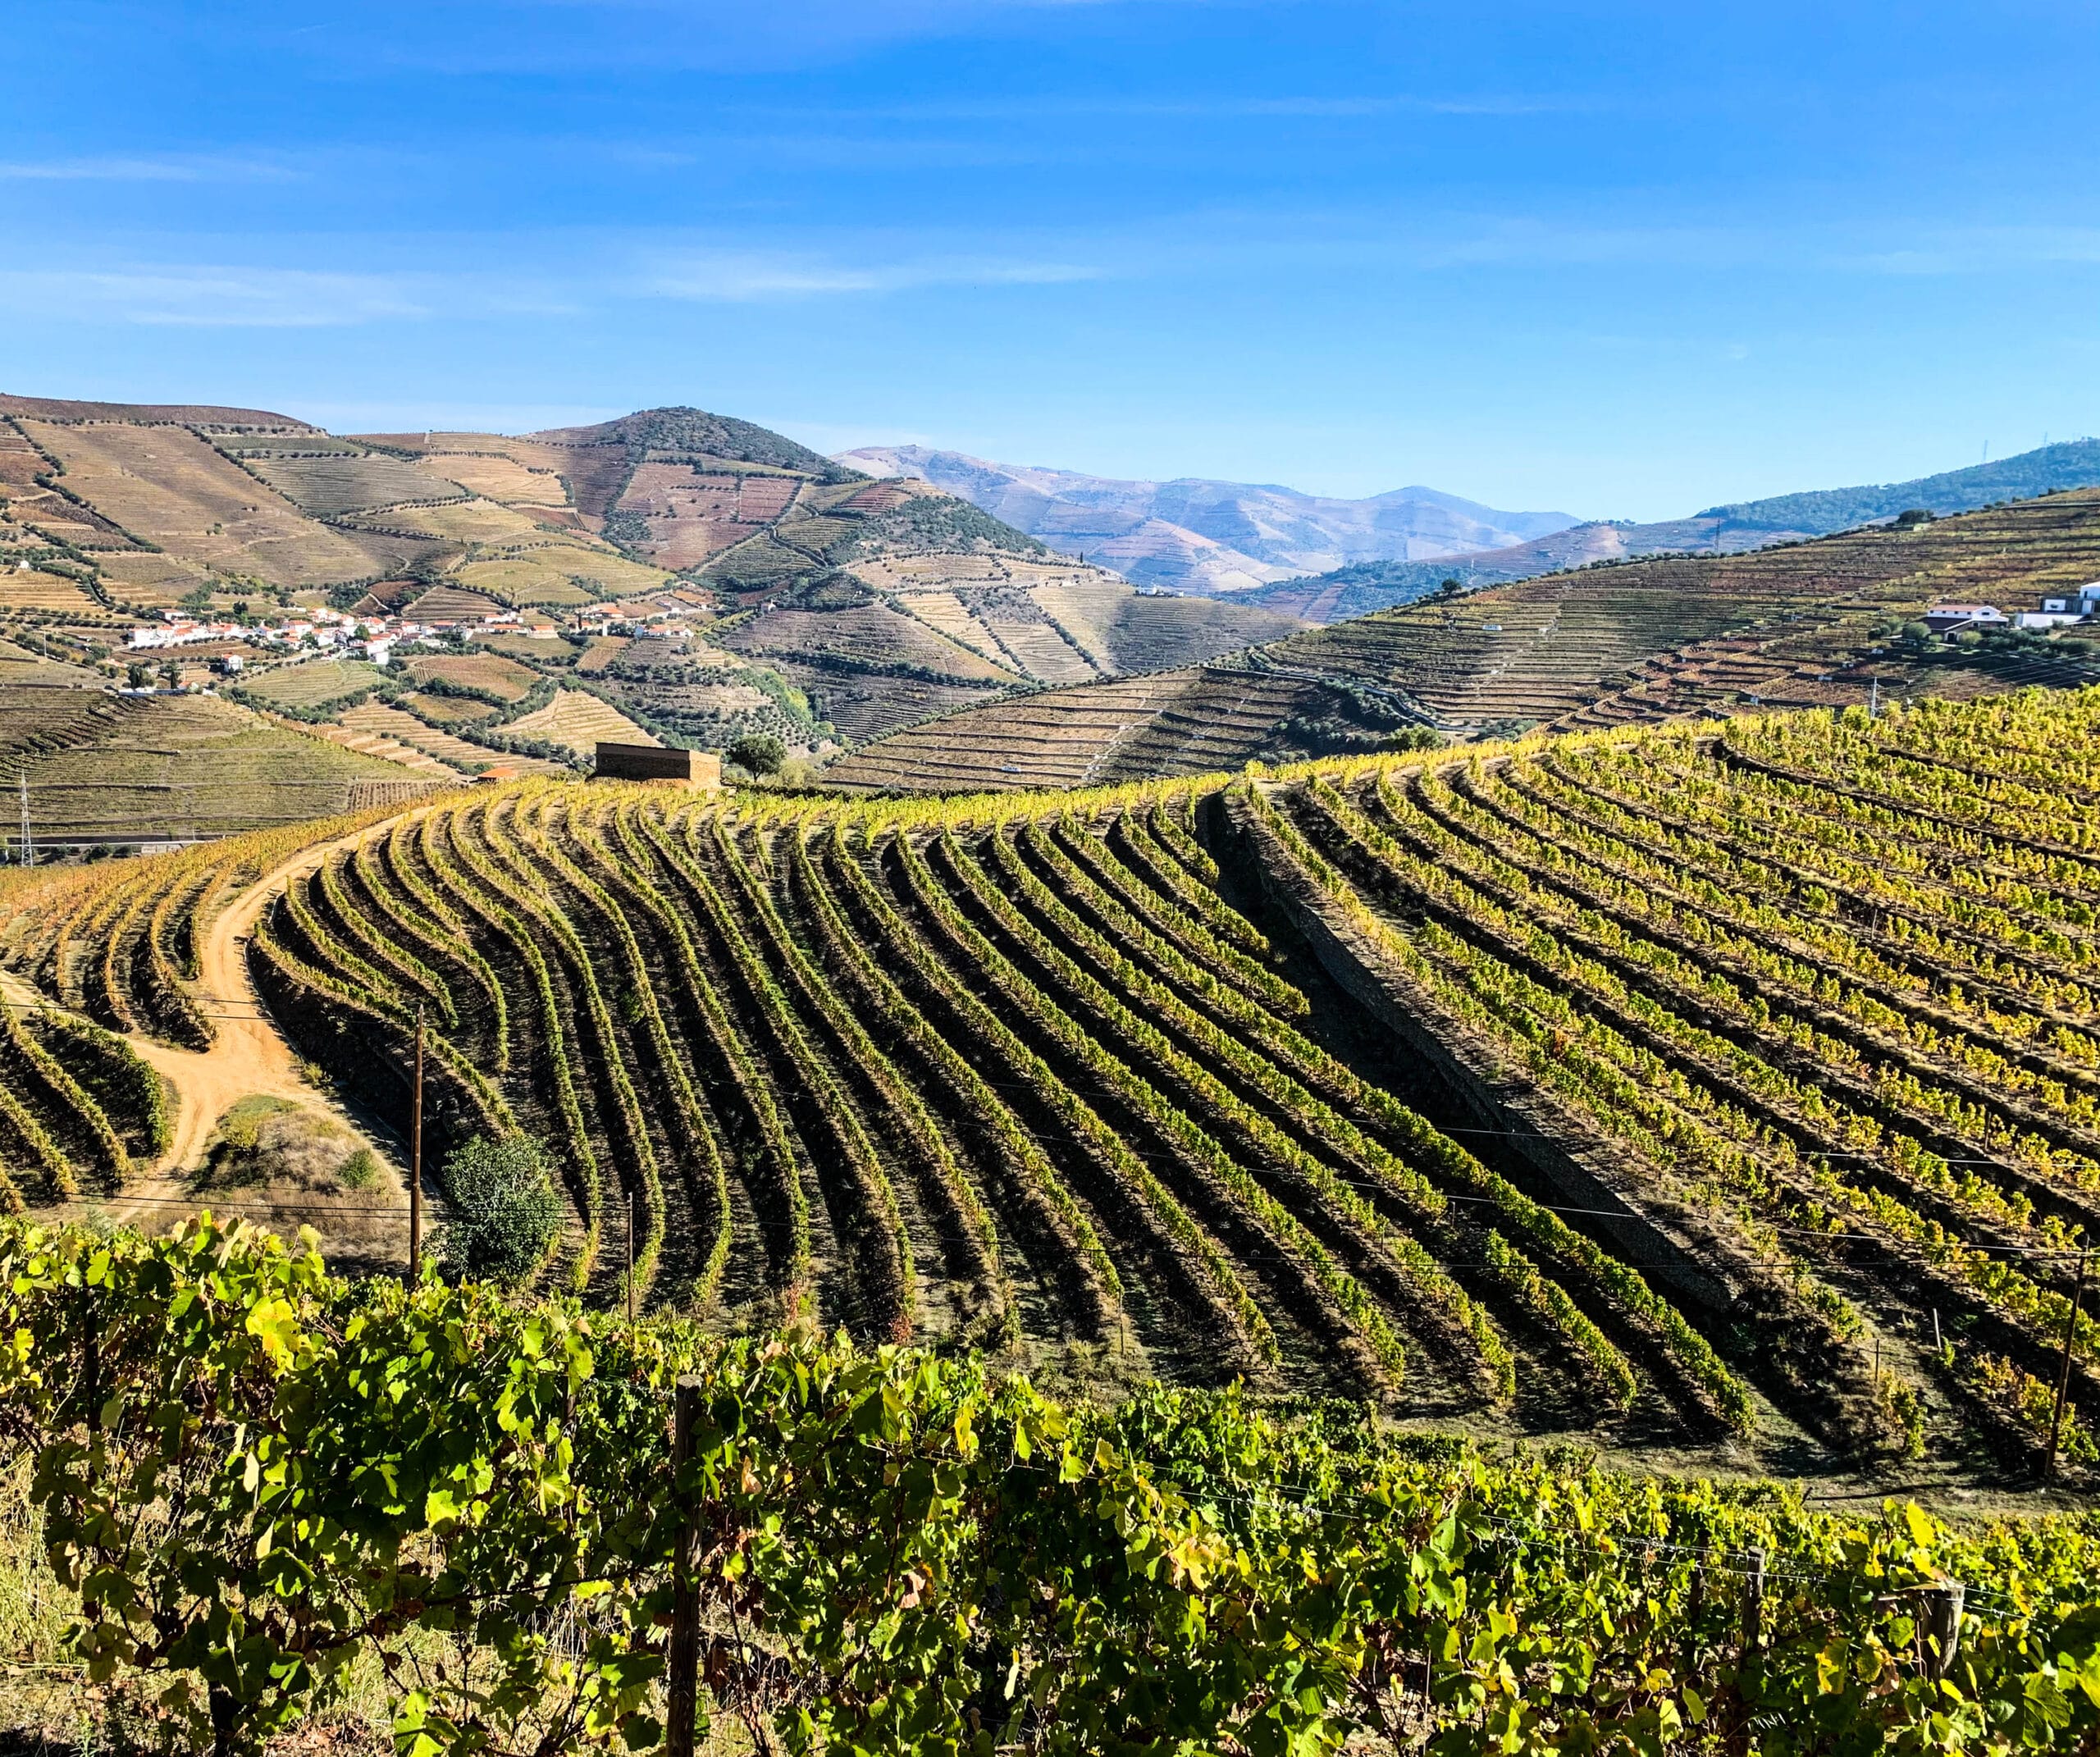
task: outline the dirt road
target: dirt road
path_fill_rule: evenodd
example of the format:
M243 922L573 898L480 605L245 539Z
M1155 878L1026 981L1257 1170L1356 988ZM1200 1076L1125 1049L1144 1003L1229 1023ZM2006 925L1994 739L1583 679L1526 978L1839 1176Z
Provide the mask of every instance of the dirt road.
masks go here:
M246 964L247 941L262 911L294 878L313 871L339 851L394 827L398 817L307 848L231 896L211 924L199 948L195 997L217 1029L215 1042L204 1052L180 1048L135 1033L126 1039L135 1052L167 1079L176 1098L176 1128L170 1148L153 1167L139 1166L130 1181L101 1205L113 1219L153 1226L178 1208L194 1206L186 1175L199 1166L221 1118L240 1100L254 1096L276 1097L331 1116L386 1162L392 1158L391 1145L371 1138L333 1099L305 1080L292 1049L262 1010ZM52 1004L13 974L0 973L0 986L16 1005ZM390 1167L370 1193L376 1206L392 1207L400 1199L400 1184Z
M201 1010L211 1016L218 1033L211 1048L200 1052L182 1049L135 1034L131 1047L168 1079L180 1098L174 1142L156 1171L176 1174L196 1166L219 1120L241 1098L261 1094L314 1103L320 1096L302 1075L290 1047L262 1012L246 965L246 940L265 906L294 878L315 870L340 847L353 844L369 831L308 848L235 894L215 919L199 950L199 977L194 987Z

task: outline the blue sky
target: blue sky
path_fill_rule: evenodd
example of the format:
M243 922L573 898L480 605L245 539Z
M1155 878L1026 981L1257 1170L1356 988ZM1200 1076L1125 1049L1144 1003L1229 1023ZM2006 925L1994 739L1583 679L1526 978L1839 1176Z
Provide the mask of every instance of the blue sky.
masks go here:
M9 9L11 87L0 119L0 388L41 395L260 404L354 430L459 424L517 430L683 401L764 422L824 447L910 440L1109 474L1222 476L1352 495L1421 482L1504 506L1650 518L1751 495L1914 475L2100 429L2100 7L2064 4L1277 4L1209 0L271 0L18 4Z

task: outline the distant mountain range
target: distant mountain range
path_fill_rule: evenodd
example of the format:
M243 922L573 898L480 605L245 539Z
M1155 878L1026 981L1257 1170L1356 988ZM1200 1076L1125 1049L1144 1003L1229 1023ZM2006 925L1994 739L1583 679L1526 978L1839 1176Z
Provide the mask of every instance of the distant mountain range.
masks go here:
M1422 561L1522 545L1578 523L1565 512L1504 512L1429 488L1412 486L1358 500L1308 495L1286 487L1194 478L1161 481L1109 478L1053 468L1002 464L955 451L912 445L864 448L839 454L838 461L873 476L920 480L968 501L1057 550L1112 568L1134 584L1213 596L1231 595L1358 564Z
M1647 523L1596 522L1573 525L1500 550L1432 560L1367 561L1259 589L1246 600L1322 624L1413 602L1453 577L1468 587L1504 583L1586 564L1672 553L1707 554L1739 553L1888 520L1913 508L1946 515L2063 490L2100 485L2100 440L2084 439L2046 446L1992 463L1890 484L1812 491L1710 507L1687 518Z
M1012 466L925 446L868 447L840 454L837 461L874 476L919 480L971 503L1056 550L1113 569L1135 584L1221 596L1324 624L1411 602L1453 578L1470 587L1502 583L1591 563L1674 553L1730 554L1829 534L1920 509L1945 515L2063 489L2100 485L2100 440L2081 439L1967 468L1900 482L1806 491L1714 506L1683 518L1657 522L1580 521L1568 513L1505 512L1418 486L1355 500L1305 495L1285 487L1186 478L1166 481L1125 481L1040 467Z

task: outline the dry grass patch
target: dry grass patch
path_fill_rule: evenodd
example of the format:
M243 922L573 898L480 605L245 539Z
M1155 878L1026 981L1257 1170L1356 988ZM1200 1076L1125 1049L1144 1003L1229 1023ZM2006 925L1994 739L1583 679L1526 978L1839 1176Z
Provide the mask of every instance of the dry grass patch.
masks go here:
M339 456L251 459L249 464L304 510L320 515L353 512L418 500L455 500L466 499L466 490L431 470L381 453Z
M34 609L91 612L101 608L79 582L67 577L32 569L26 572L16 570L0 573L0 610Z
M406 665L407 674L418 684L436 681L488 692L510 704L523 700L539 682L537 674L527 668L498 654L469 653L413 658Z
M519 554L470 562L458 568L454 576L465 586L500 596L509 602L522 605L578 605L656 589L668 583L668 574L610 552L565 544L548 543Z
M399 704L421 719L442 728L471 724L491 719L499 711L491 704L412 691L399 697Z
M630 637L621 636L594 637L576 663L578 672L588 675L601 673L619 659L631 644Z
M484 498L503 504L527 507L567 508L569 498L559 475L549 469L533 469L510 456L488 453L438 451L426 454L426 466Z
M65 463L66 487L128 532L180 556L229 573L253 576L274 585L330 584L363 577L372 570L364 553L337 533L315 522L197 436L182 428L27 423L39 444Z
M330 660L285 666L253 675L243 682L244 691L280 707L318 708L372 688L383 675L378 668L362 661Z
M390 526L462 544L500 544L532 541L544 536L536 523L528 516L493 500L475 498L441 506L400 507L392 509L382 522Z
M547 706L510 723L509 730L527 737L543 738L587 755L599 741L655 745L660 741L609 704L584 691L564 690Z

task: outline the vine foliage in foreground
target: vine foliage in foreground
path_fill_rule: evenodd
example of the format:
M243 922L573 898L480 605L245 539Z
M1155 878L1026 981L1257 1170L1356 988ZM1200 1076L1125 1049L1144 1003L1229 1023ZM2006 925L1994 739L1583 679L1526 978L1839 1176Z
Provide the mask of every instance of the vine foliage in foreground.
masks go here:
M75 1643L95 1677L139 1676L194 1747L244 1751L339 1688L353 1657L375 1654L394 1686L404 1756L657 1746L670 1556L679 1520L696 1522L708 1714L741 1717L760 1749L879 1752L1224 1750L1267 1757L1364 1747L1458 1753L1752 1749L1774 1753L2086 1749L2100 1733L2100 1543L2089 1519L2006 1524L1961 1537L1911 1507L1863 1521L1809 1514L1779 1490L1637 1480L1386 1441L1331 1410L1281 1424L1226 1394L1153 1391L1114 1413L1069 1413L977 1362L792 1335L725 1344L669 1321L612 1326L564 1302L510 1304L482 1287L333 1281L311 1247L205 1216L157 1241L0 1221L0 1417L7 1443L32 1448L52 1565L83 1601ZM673 1379L698 1376L702 1412L692 1461L673 1478L666 1419ZM1970 1587L1952 1655L1924 1631L1933 1595L1953 1577ZM1768 1593L1751 1615L1737 1573L1753 1546L1771 1558Z

